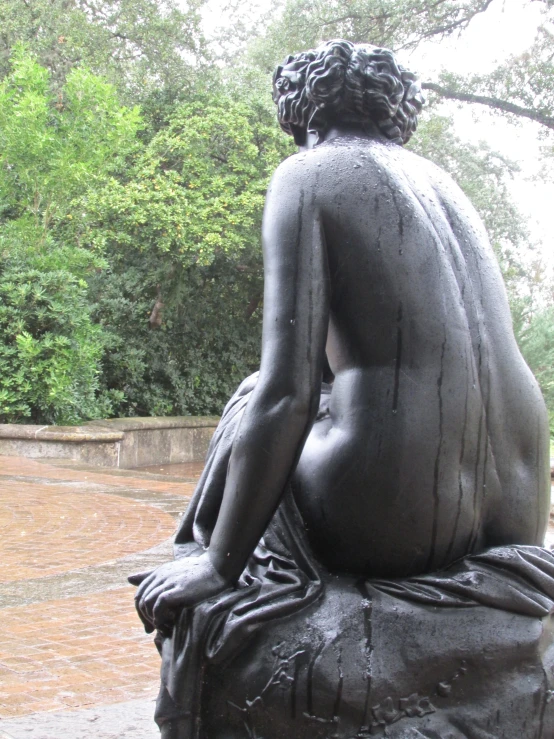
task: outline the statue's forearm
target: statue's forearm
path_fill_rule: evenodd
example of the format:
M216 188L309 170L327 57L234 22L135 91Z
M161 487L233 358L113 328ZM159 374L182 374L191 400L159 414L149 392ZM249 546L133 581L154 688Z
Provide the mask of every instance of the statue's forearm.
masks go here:
M242 421L237 438L234 442L222 504L209 547L210 558L217 571L229 582L235 582L240 576L250 555L256 546L279 502L287 482L299 456L317 405L314 399L302 400L291 395L268 401L261 396L253 397Z

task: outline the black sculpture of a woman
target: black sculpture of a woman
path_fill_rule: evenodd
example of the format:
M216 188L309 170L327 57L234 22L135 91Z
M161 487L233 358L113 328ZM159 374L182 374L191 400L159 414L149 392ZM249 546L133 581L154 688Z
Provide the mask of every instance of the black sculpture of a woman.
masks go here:
M389 581L391 593L399 583L413 595L419 586L409 584L469 557L498 571L498 562L478 560L483 552L516 552L549 559L542 548L549 506L547 415L539 388L516 347L503 281L482 224L464 195L442 170L402 148L415 130L422 99L416 77L398 64L390 51L338 40L288 59L274 73L274 96L281 125L301 149L279 166L268 189L263 224L265 286L261 372L244 382L225 413L204 474L175 541L182 556L152 572L135 576L137 607L148 631L157 628L172 646L168 682L175 681L179 649L198 666L204 657L192 657L185 638L199 641L191 620L205 602L214 625L197 648L238 622L237 598L245 596L251 618L244 639L259 625L280 617L301 626L304 614L322 614L333 598L334 576L360 591L360 582ZM161 720L163 737L258 737L251 713L252 700L245 698L244 709L231 702L250 733L241 734L228 716L208 725L199 703L211 699L195 693L197 705L171 711ZM306 726L294 715L287 727L259 719L264 730L273 725L271 737L354 736L355 715L334 705L315 733L313 695L302 713ZM359 736L377 735L404 720L436 714L430 698L415 691L417 711L398 698L380 720L379 703L360 704ZM345 661L341 656L339 704L344 704ZM286 579L296 567L306 576L299 585ZM190 677L170 689L174 707L183 686ZM276 522L286 496L288 523ZM479 594L465 590L463 596L490 607ZM327 361L334 379L321 389ZM272 527L281 533L281 545L270 544ZM291 681L290 657L279 656ZM260 600L268 577L272 583L268 598ZM506 605L504 601L491 606L530 616ZM280 592L278 572L290 591ZM245 647L256 664L255 645ZM407 733L406 738L443 734ZM469 732L443 736L486 736ZM281 607L271 615L271 601Z

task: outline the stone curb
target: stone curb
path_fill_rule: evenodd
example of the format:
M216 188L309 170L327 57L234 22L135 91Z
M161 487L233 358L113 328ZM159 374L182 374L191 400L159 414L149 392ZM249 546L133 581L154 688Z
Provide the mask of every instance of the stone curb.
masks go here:
M69 459L78 463L111 468L133 468L158 464L178 464L190 462L203 461L219 418L211 416L186 416L182 417L148 417L105 419L88 422L80 426L46 426L7 424L0 424L0 455L19 456L26 458Z
M127 431L144 430L172 429L179 428L209 428L217 426L220 417L214 416L183 416L179 417L142 417L120 418L90 421L83 425L88 428L115 429L123 432Z
M111 431L103 427L93 428L86 428L79 426L42 426L7 424L0 424L0 439L40 440L51 441L60 441L72 443L87 442L112 442L121 441L124 436L124 432L119 430Z

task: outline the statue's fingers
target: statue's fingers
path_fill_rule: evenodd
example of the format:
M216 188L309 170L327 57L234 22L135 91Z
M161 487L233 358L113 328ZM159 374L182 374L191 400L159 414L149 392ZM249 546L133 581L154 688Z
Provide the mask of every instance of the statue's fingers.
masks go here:
M156 581L156 571L152 571L147 578L142 581L137 590L135 594L135 601L138 603L144 596L149 589Z
M165 591L159 595L153 609L153 621L156 628L160 628L172 619L171 618L175 609L182 604L182 591L175 588L171 590Z
M141 610L139 602L135 598L135 607L138 615L144 627L146 633L152 633L154 630L154 626L153 621L146 616Z
M128 582L133 585L137 586L141 584L148 576L152 574L153 570L148 570L150 571L146 571L132 574L127 577Z
M143 597L140 602L139 606L142 612L153 622L153 608L159 596L164 592L173 588L173 584L164 583L150 589Z

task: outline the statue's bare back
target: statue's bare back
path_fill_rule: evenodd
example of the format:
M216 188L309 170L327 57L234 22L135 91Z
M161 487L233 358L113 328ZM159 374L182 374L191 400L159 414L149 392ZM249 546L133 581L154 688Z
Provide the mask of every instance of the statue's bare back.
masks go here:
M293 481L295 495L318 558L332 569L374 576L400 576L438 569L469 552L508 543L542 544L547 521L549 494L546 410L539 389L515 342L505 290L496 260L479 218L457 185L435 166L396 145L372 138L342 135L289 159L285 166L293 188L296 180L303 183L302 204L321 221L329 268L330 310L327 356L335 377L328 417L315 423L304 447Z

